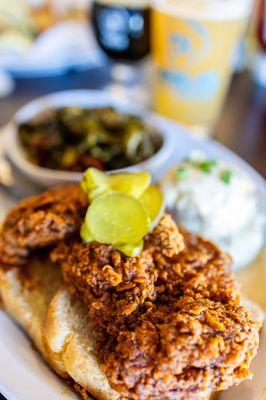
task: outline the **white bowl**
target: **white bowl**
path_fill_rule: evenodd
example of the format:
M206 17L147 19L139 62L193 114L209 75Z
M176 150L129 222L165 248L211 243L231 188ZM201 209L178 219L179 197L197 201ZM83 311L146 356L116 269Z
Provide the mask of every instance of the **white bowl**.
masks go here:
M18 135L18 130L19 124L23 123L37 115L46 109L53 108L58 108L66 106L80 106L86 108L113 106L122 112L135 114L141 116L146 122L155 127L158 132L162 135L163 144L159 151L155 153L152 157L136 165L114 171L119 172L132 171L141 169L149 171L154 178L171 157L175 148L175 136L167 123L167 120L155 114L149 112L127 100L106 91L90 90L72 90L44 96L30 102L18 111L7 127L5 144L7 153L10 159L19 170L34 181L43 186L49 187L70 182L80 182L82 177L82 173L54 170L37 166L28 161L24 150L21 145Z

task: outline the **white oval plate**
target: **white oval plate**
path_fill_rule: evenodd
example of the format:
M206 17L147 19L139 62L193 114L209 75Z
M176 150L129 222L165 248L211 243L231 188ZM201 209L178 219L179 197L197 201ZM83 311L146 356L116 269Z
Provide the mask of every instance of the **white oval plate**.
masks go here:
M24 335L21 330L0 310L0 391L6 396L8 400L40 400L65 400L76 399L75 394L70 391L64 384L46 365L39 355L33 350L29 340ZM176 124L163 118L158 117L163 125L167 124L167 129L171 130L175 140L175 147L173 156L168 161L163 168L157 178L161 178L168 168L175 163L187 156L191 151L196 149L203 151L212 158L217 158L238 166L248 173L256 184L258 191L261 211L266 214L266 191L264 179L253 169L235 154L213 140L199 140L192 136L183 128ZM245 382L239 386L221 394L219 400L266 400L266 325L264 325L261 340L260 350L252 365L254 376L253 380ZM12 205L6 196L5 201L1 202L1 208L8 209Z

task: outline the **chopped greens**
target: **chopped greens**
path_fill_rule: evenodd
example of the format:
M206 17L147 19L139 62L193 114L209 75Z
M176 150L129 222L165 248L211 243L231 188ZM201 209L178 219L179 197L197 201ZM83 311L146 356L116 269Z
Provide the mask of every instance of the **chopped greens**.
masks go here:
M190 168L191 166L201 171L205 174L209 174L213 172L215 167L219 164L217 160L197 159L187 158L176 170L175 172L176 178L180 180L188 178L190 172ZM222 169L221 171L220 167L215 170L218 175L219 179L225 183L226 184L230 184L231 181L233 176L233 171L230 169Z
M193 165L194 167L199 169L204 173L208 174L212 172L214 168L217 164L217 160L195 160L187 159L184 164L178 167L176 171L176 178L182 180L182 179L186 179L189 175L190 170L189 165Z
M176 171L176 177L179 179L184 179L188 177L189 171L188 167L183 166L179 167Z
M47 110L19 126L19 137L29 160L36 165L50 169L83 172L89 167L93 167L103 171L124 168L142 162L156 153L162 147L162 138L155 128L148 125L139 116L122 113L111 107L88 109L77 107L63 107L65 108Z
M198 165L202 172L207 173L211 173L213 169L217 164L217 161L213 160L205 160L207 161L203 161L198 164Z
M232 180L233 172L230 170L224 170L220 172L220 179L226 184L230 184L231 180Z

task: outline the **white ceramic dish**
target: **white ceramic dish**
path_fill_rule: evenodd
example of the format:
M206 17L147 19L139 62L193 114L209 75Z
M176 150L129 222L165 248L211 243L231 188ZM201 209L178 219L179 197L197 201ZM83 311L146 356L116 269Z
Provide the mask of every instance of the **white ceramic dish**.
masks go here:
M79 106L87 108L98 107L102 107L111 105L123 112L127 112L142 116L149 124L154 126L162 136L163 142L163 146L158 152L148 159L136 165L123 169L123 171L127 171L139 169L144 169L150 172L154 177L161 170L163 166L172 155L175 145L175 139L171 129L165 119L155 114L149 113L131 102L113 94L104 91L88 90L77 90L73 91L65 91L42 97L32 101L20 109L15 115L13 119L10 123L6 132L6 150L8 155L11 160L23 173L36 182L46 187L57 185L70 182L80 182L82 174L76 172L58 171L36 166L28 161L18 138L18 125L26 121L40 113L47 108L59 108L65 106Z
M0 310L0 391L6 396L8 400L40 400L65 400L76 399L76 397L62 382L56 375L52 373L41 358L32 348L31 344L18 327ZM162 168L156 177L159 179L170 166L186 157L191 151L196 149L204 151L209 157L220 159L238 166L251 176L257 187L260 201L260 207L262 212L266 213L266 193L265 182L263 178L240 158L230 151L214 141L210 140L198 140L189 134L173 122L157 117L159 122L165 125L174 138L175 145L173 149L173 153ZM264 325L259 352L252 365L252 369L254 372L254 379L246 382L220 395L219 400L265 400L266 372L265 373L266 357L266 325ZM0 198L6 200L1 202L1 207L3 212L13 205L13 200L4 195L0 189Z

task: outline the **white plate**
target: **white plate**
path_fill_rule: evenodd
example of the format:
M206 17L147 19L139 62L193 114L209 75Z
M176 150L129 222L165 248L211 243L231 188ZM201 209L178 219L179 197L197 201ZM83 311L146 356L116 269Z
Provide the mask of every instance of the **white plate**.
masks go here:
M49 368L42 359L40 355L34 350L29 340L19 328L7 317L3 311L0 311L0 392L9 400L71 400L78 399Z
M31 345L19 328L1 311L0 314L0 391L6 396L8 400L61 400L75 399L76 397L72 392L68 390L56 375L52 373L37 353L33 350ZM173 122L161 119L162 124L167 124L167 129L170 129L175 139L175 145L174 154L161 171L160 175L163 175L168 167L187 156L192 150L197 149L204 151L209 157L220 159L239 166L248 173L256 184L259 194L261 211L266 214L266 191L264 179L246 163L233 153L214 141L210 140L198 140L189 134L182 128ZM253 380L245 382L239 386L223 393L220 398L222 400L265 400L266 380L266 326L264 325L259 353L252 364L252 369L255 374ZM8 199L6 197L5 208L9 207ZM4 208L4 201L0 204Z

